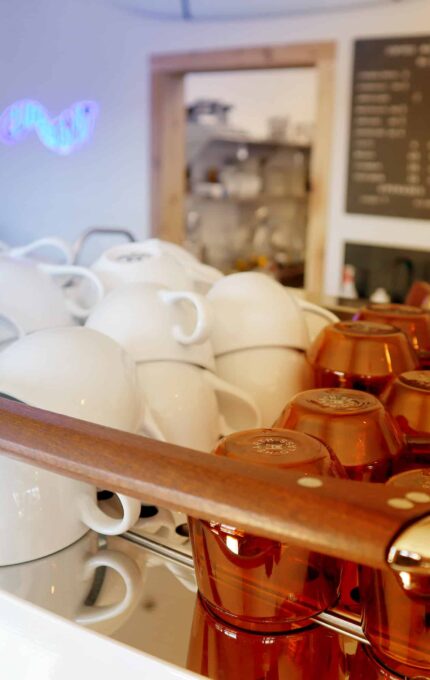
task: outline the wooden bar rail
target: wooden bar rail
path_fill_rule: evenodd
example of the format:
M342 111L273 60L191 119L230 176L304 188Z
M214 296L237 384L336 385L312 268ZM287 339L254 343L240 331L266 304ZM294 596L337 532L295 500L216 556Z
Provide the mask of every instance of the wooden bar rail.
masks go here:
M315 477L304 482L299 473L274 471L258 466L248 466L239 462L171 445L34 408L0 397L0 452L14 458L152 503L171 508L202 519L217 520L255 534L286 542L290 541L316 551L380 568L386 568L387 551L396 537L417 520L430 514L430 503L418 503L404 509L392 506L393 489L381 485ZM402 496L409 490L396 488L395 495Z

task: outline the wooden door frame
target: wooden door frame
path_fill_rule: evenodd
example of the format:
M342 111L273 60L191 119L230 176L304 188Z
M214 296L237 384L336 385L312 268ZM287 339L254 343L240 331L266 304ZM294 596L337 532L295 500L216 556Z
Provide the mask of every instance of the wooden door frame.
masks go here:
M185 152L185 118L184 77L189 73L222 71L311 67L316 69L318 84L315 136L312 150L311 171L311 189L306 246L305 291L312 293L321 293L323 289L324 266L330 183L331 149L334 88L334 72L336 47L334 42L306 43L209 51L184 52L155 55L150 58L151 94L151 213L152 235L178 243L184 240Z

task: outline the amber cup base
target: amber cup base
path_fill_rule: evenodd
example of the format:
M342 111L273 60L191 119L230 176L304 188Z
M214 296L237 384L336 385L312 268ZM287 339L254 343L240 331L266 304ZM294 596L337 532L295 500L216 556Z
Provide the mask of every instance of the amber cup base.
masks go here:
M256 621L242 616L236 616L225 610L217 607L205 599L203 595L199 593L202 602L208 611L215 617L224 623L232 626L245 632L268 635L287 634L293 632L299 632L305 630L314 624L310 619L296 620L292 622L275 620L260 620Z

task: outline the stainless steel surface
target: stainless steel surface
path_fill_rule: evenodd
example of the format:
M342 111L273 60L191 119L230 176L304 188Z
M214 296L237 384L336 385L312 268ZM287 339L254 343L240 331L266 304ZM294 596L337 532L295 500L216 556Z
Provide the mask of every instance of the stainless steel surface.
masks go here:
M126 532L126 533L121 537L145 549L149 550L154 554L192 569L194 569L193 559L189 551L182 550L157 542L157 541L142 534L138 534L132 531Z

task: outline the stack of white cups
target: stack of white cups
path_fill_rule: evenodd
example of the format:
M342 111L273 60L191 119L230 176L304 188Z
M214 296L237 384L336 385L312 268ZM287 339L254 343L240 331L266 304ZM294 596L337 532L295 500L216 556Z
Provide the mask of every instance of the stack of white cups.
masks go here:
M142 426L152 437L156 434L151 427L152 421L139 393L135 364L129 355L113 340L88 328L73 327L41 330L21 338L0 353L0 390L2 394L30 405L91 422L136 433ZM97 506L96 487L1 455L0 462L0 566L22 563L49 555L70 545L81 537L90 529L106 534L119 534L131 528L139 518L141 506L137 500L118 494L123 517L115 518L107 515Z
M263 427L271 426L289 399L298 392L311 387L311 376L304 354L310 343L307 316L320 318L321 323L332 323L334 315L319 307L295 298L281 285L262 273L245 272L227 276L215 283L207 296L213 312L213 326L211 338L216 360L216 372L218 376L245 391L253 397L261 413Z
M209 339L212 323L211 309L204 297L195 290L208 288L211 282L220 278L219 272L199 263L177 246L151 241L124 245L107 252L92 267L110 293L94 308L85 325L113 338L129 352L136 362L140 388L158 426L160 438L172 443L207 452L212 450L220 436L240 429L259 426L260 416L253 399L241 390L216 376L213 350Z
M217 377L214 373L215 366L211 344L208 340L211 327L211 317L210 310L203 297L196 293L185 291L173 291L152 283L131 283L113 290L93 311L87 321L87 327L97 330L113 338L129 352L136 362L140 387L160 432L159 437L169 442L207 452L213 448L220 436L238 429L258 426L260 421L258 410L252 399L240 390Z

